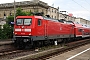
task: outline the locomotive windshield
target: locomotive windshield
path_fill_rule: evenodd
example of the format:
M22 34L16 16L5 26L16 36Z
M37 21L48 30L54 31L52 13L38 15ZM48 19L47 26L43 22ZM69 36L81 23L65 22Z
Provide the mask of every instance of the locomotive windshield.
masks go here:
M30 25L31 24L31 20L33 19L17 19L16 24L19 25Z

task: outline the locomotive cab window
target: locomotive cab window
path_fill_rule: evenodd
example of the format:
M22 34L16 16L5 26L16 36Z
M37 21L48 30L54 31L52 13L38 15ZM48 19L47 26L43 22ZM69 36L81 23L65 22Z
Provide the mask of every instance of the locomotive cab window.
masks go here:
M32 21L32 19L30 18L26 19L28 18L24 18L20 19L17 19L16 24L19 25L31 25Z
M82 29L78 29L79 32L82 32Z
M41 19L38 19L38 26L41 26Z
M23 25L23 19L17 19L16 24L19 25Z
M24 25L30 25L31 23L31 19L24 19Z

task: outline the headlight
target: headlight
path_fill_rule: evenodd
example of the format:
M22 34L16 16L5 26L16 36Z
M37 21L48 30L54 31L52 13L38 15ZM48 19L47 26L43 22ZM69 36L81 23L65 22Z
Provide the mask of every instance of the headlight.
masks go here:
M25 29L25 32L31 32L31 29Z
M15 31L21 31L21 29L15 29Z

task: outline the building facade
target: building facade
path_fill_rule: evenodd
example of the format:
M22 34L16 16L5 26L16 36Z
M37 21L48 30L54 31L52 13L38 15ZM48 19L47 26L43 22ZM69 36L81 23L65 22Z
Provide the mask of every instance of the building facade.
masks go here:
M16 8L20 7L22 10L28 12L26 11L37 12L43 12L45 16L48 12L49 5L48 4L41 1L36 2L36 0L33 1L29 1L17 2L15 4ZM7 3L5 4L0 4L0 18L5 18L5 15L6 17L12 15L10 14L14 14L14 3Z
M59 8L56 8L49 6L47 15L50 15L50 17L55 19L59 19Z
M87 20L86 20L82 18L76 18L75 21L77 23L83 24L87 24Z
M67 21L73 21L74 22L76 18L77 17L66 15L68 14L59 13L59 19L65 19Z
M38 0L31 0L33 1L29 1L15 2L15 4L16 8L20 7L23 11L27 12L31 11L29 12L43 12L45 17L45 15L50 15L51 18L58 19L65 19L66 21L70 21L69 20L74 22L83 23L81 24L86 24L90 25L90 21L80 18L75 18L77 17L70 16L66 14L60 13L59 11L59 7L57 8L53 8L55 7L50 6L46 3ZM6 19L6 17L7 17L14 14L14 3L7 3L3 4L0 4L0 18Z

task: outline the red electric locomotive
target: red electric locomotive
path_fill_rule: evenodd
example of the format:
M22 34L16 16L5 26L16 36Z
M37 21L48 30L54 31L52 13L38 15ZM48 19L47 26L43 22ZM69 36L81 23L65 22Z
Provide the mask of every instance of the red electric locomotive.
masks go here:
M26 47L24 46L28 44L31 46L35 44L39 45L38 44L40 41L41 43L44 42L45 43L45 41L49 41L47 42L46 42L47 44L50 40L51 42L56 41L61 41L61 39L67 39L74 38L75 35L74 32L75 34L74 29L74 24L73 23L71 24L64 23L60 22L60 20L53 19L45 17L39 16L17 16L15 21L14 28L14 37L13 38L15 39L13 39L16 46L22 48Z

